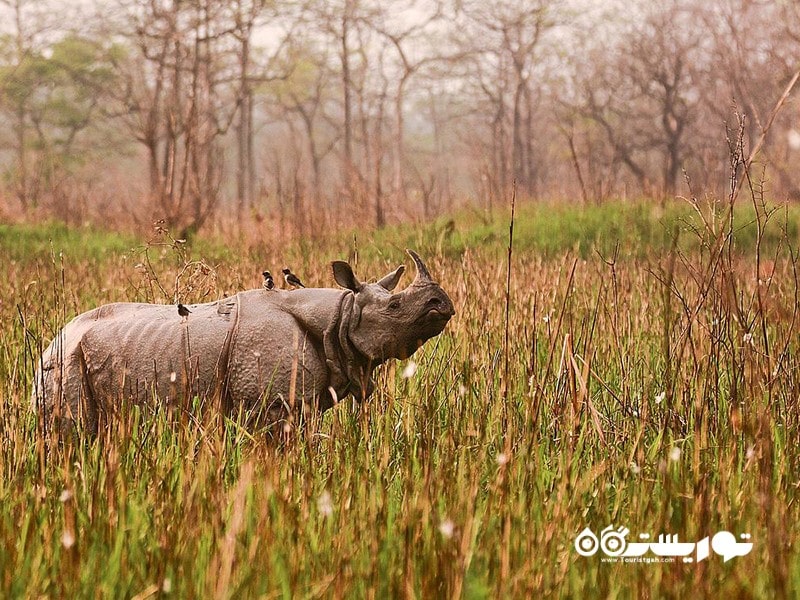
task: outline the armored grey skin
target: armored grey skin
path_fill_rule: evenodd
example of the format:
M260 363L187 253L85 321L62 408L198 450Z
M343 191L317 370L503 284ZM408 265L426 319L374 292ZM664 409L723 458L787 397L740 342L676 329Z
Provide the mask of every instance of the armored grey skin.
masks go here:
M249 290L217 302L193 305L187 321L182 322L173 305L118 303L105 305L75 317L44 351L36 374L32 400L35 409L45 411L48 422L55 420L62 428L77 425L92 434L127 401L150 405L165 404L191 408L193 397L214 403L226 415L244 414L261 422L274 423L309 410L325 411L349 394L363 402L373 391L372 371L389 358L408 358L427 340L441 333L455 311L451 299L432 278L418 254L407 250L417 266L417 278L402 292L392 293L405 269L402 265L374 284L361 283L345 261L332 262L335 281L345 289Z

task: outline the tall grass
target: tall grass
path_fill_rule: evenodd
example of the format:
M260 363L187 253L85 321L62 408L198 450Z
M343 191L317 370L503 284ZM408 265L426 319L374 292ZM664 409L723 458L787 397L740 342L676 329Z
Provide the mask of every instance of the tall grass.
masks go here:
M348 233L309 247L276 248L259 242L237 255L207 243L201 252L166 237L156 244L137 242L97 254L97 234L66 232L67 242L50 244L43 228L40 245L15 254L12 230L0 236L5 277L0 280L0 470L0 597L416 597L420 598L774 596L795 594L800 576L798 484L800 480L797 294L794 211L768 216L764 205L735 213L732 228L725 204L668 209L666 217L642 205L593 208L598 235L585 249L569 231L586 216L576 210L523 207L517 216L509 293L508 347L505 352L507 220L463 215L420 232L401 228L358 240ZM262 268L290 263L309 285L332 285L327 260L357 253L360 276L379 276L398 263L404 246L416 247L453 300L458 312L445 331L412 357L419 367L410 378L400 363L380 370L378 391L366 406L343 402L294 443L280 449L211 414L151 414L133 406L96 439L45 448L28 402L34 358L41 344L73 315L103 302L128 299L168 302L206 299L257 284ZM700 564L624 564L577 556L573 540L587 525L597 532L610 524L628 526L632 533L674 533L691 542L721 530L751 533L755 549L726 563L715 554Z

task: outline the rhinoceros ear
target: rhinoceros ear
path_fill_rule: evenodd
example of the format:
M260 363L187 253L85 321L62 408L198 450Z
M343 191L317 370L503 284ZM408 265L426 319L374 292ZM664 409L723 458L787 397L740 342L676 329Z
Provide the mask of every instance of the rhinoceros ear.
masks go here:
M392 291L396 287L398 283L400 278L405 270L405 265L400 265L396 270L388 274L377 282L378 286L379 285L388 291Z
M342 287L349 289L357 293L362 289L363 285L359 282L350 265L346 261L332 261L332 267L335 281Z

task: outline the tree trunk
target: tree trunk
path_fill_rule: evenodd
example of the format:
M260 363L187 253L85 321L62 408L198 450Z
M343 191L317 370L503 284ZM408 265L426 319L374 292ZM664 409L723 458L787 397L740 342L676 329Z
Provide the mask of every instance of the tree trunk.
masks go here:
M257 181L254 142L254 99L253 92L249 87L247 92L246 131L246 144L247 166L247 196L250 207L256 200Z
M530 87L526 83L524 93L526 112L524 120L525 171L525 175L527 184L526 189L527 195L532 198L536 192L538 173L537 166L535 160L534 145L533 122L533 117L534 109L532 100Z
M236 175L237 197L237 212L240 224L247 209L252 205L253 199L252 173L251 171L252 159L250 155L252 139L250 128L252 124L252 93L249 80L250 44L251 29L249 25L242 27L241 40L239 84L240 90L237 125L236 126L237 152L237 168Z
M374 177L375 213L375 221L378 228L384 227L386 223L385 212L383 198L382 175L383 151L383 131L384 109L386 93L386 89L384 85L384 89L379 99L378 113L375 126L373 155L374 165Z
M26 133L27 125L27 115L26 104L23 99L16 105L16 121L14 125L17 143L17 164L18 168L17 195L23 212L27 213L29 206L29 190L27 156L27 137ZM27 54L22 16L22 3L18 1L13 4L16 33L16 61L18 66L22 64Z
M393 188L399 199L406 200L406 192L404 183L403 168L403 162L405 154L404 135L404 112L403 108L405 91L405 85L411 72L406 71L398 83L395 100L395 149L393 159Z
M249 190L249 176L248 169L249 165L248 146L249 134L248 130L249 120L249 94L247 90L243 90L238 113L238 119L235 131L237 147L237 160L236 179L237 201L237 215L240 223L244 216L246 209L250 203Z
M527 183L525 179L524 167L525 163L524 148L522 137L522 117L523 81L519 80L515 89L513 109L512 132L512 158L511 162L512 166L513 179L521 189L526 189Z
M17 197L20 203L23 213L27 213L29 204L28 189L28 181L26 147L27 142L26 137L26 113L24 104L20 103L17 107L16 116L16 122L14 125L17 141L17 167L18 171L17 176Z
M353 153L352 130L352 102L351 89L352 85L350 69L349 28L353 0L346 0L342 18L342 24L340 42L340 57L342 68L342 77L344 112L344 151L343 176L347 192L352 196L353 192Z

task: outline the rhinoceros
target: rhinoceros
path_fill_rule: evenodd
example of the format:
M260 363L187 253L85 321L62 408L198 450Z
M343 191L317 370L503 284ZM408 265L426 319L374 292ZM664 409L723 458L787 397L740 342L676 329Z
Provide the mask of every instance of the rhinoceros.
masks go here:
M220 301L191 305L188 318L179 316L175 306L140 303L112 303L81 314L68 323L44 351L36 374L32 400L35 410L44 411L48 423L56 420L61 429L79 427L93 435L126 402L186 406L197 406L196 399L211 400L226 415L259 415L259 422L277 423L307 411L319 415L349 394L362 402L374 391L373 370L388 359L409 357L427 340L441 333L455 312L451 299L433 278L417 253L407 250L418 270L413 283L400 293L392 293L405 269L402 265L373 284L360 282L347 262L335 261L331 264L335 281L344 289L326 288L287 290L255 289L241 292Z

